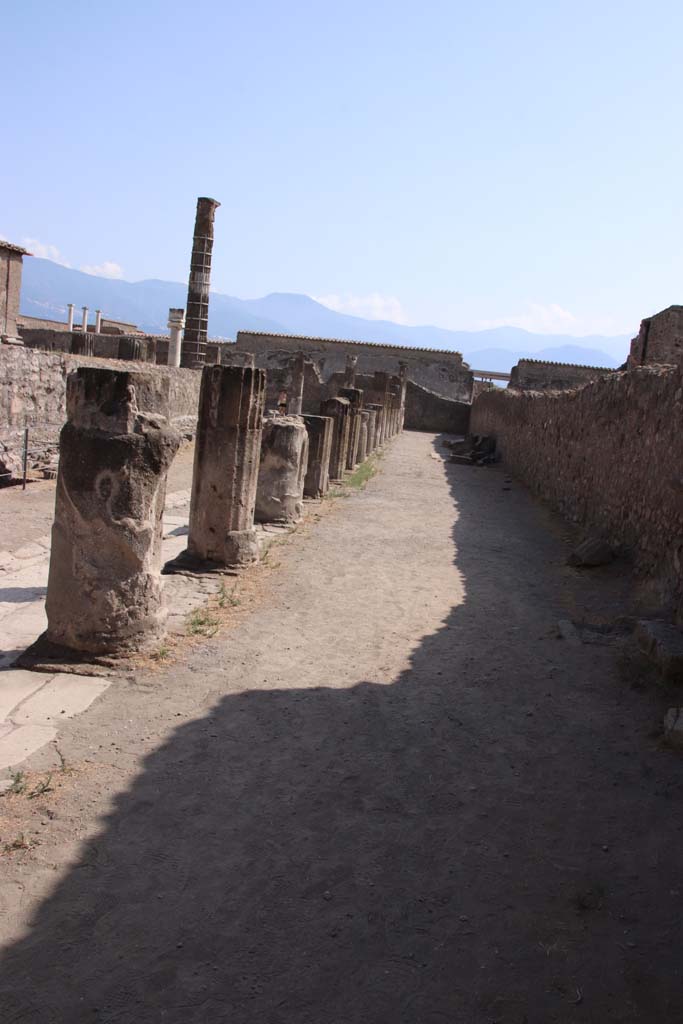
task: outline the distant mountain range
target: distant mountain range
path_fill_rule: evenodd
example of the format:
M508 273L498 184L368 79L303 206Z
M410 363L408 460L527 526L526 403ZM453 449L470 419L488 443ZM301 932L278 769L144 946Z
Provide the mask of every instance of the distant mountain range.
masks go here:
M609 367L616 367L624 361L628 352L629 337L547 335L535 334L511 326L481 331L453 331L433 326L408 326L346 315L331 310L305 295L276 293L255 300L244 300L212 292L208 331L213 338L234 339L239 329L276 333L287 333L460 351L473 369L506 371L521 358L528 357ZM167 333L168 307L184 307L186 300L186 284L149 280L134 283L97 277L43 259L31 257L24 260L21 310L24 314L49 319L66 319L67 304L72 301L78 308L87 305L92 313L100 308L104 316L132 323L151 333Z

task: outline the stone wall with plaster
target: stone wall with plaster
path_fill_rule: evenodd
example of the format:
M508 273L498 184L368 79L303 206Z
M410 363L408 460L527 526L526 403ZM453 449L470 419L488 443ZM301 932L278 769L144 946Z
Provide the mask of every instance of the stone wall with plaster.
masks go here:
M480 394L472 408L470 432L495 435L504 463L537 494L585 531L601 535L618 549L632 553L638 571L656 583L660 600L670 602L683 622L683 372L680 367L641 367L629 372L616 372L572 391L561 393L517 392L505 389Z
M358 356L357 372L369 375L379 370L398 376L400 362L407 363L409 379L440 395L462 402L470 402L473 376L461 354L456 352L291 335L267 334L240 330L237 335L236 346L238 350L254 353L257 366L266 369L284 353L290 355L303 350L306 357L316 363L325 382L335 373L344 372L347 354Z

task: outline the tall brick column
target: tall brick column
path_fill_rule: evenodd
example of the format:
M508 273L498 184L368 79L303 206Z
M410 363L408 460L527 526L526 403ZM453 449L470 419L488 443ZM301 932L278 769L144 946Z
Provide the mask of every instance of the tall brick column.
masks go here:
M205 352L208 335L208 316L211 264L214 234L214 218L216 209L220 206L219 202L211 198L201 197L197 201L197 206L186 307L186 323L182 348L181 366L191 368L202 368L205 361Z
M215 568L244 565L257 560L258 554L254 524L254 516L265 400L265 371L250 367L213 365L204 367L202 375L195 450L187 553L166 567L167 571L185 564L200 568L202 563Z
M48 625L45 640L78 652L113 655L143 649L157 642L164 632L165 613L160 576L163 512L168 469L180 443L180 436L168 426L169 380L158 373L118 371L83 366L67 379L67 421L60 434L60 454L46 606Z

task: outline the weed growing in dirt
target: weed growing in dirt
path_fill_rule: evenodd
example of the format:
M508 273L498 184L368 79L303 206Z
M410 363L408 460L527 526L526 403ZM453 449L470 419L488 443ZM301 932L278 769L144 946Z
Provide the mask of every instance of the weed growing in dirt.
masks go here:
M202 635L208 637L215 635L219 626L219 620L206 608L202 608L193 610L188 619L188 632L192 635Z
M29 848L30 844L26 839L23 833L20 833L15 839L8 843L4 843L4 852L9 853L19 850L24 850Z
M33 799L46 793L53 791L50 784L52 780L52 773L49 773L47 778L38 783L34 789L28 793L28 799Z
M151 660L156 661L163 661L167 659L170 655L170 649L167 645L163 644L157 651L150 654Z
M359 466L345 481L345 486L355 489L362 489L367 483L377 472L377 467L374 458L371 457Z
M8 792L14 794L22 794L26 788L26 777L24 772L20 771L11 774L12 781L12 785L9 787Z
M241 602L240 600L236 595L236 586L234 586L228 594L224 581L222 581L220 587L218 597L218 605L222 608L239 606Z

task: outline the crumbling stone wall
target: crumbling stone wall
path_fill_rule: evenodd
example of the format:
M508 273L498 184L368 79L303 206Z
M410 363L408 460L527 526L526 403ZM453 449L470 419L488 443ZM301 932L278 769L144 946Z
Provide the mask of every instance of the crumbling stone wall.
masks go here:
M566 390L598 379L615 371L609 368L557 363L531 359L522 359L512 368L508 388L520 390Z
M325 382L335 373L344 373L348 354L358 356L357 369L359 373L368 374L380 371L398 375L401 361L407 364L409 378L426 388L457 401L469 402L472 389L472 373L464 362L461 354L457 352L292 335L266 334L248 331L238 331L236 349L253 353L256 358L256 365L268 370L268 358L277 353L291 354L302 351L308 359L317 363Z
M194 429L197 413L201 375L200 371L180 369L56 352L39 351L15 346L0 345L0 460L12 463L12 471L17 474L21 465L24 427L29 426L29 454L32 458L51 449L57 450L59 432L66 418L66 379L69 373L81 365L130 370L136 367L166 375L169 379L171 416L174 426L182 431Z
M681 426L683 411L683 372L680 367L642 367L629 372L616 373L566 393L521 392L497 390L480 395L472 407L471 432L495 435L505 464L535 492L572 521L602 536L616 547L633 552L638 569L658 583L661 599L671 601L683 621L683 432Z
M649 318L643 319L638 336L632 340L628 363L629 369L639 365L672 364L683 366L683 305L673 305Z
M127 360L152 363L156 362L157 336L137 333L131 334L101 333L22 327L20 334L25 347L50 352L61 352L80 355L89 355L101 358Z
M471 404L442 397L408 379L406 391L405 418L404 428L409 430L458 434L468 434Z

